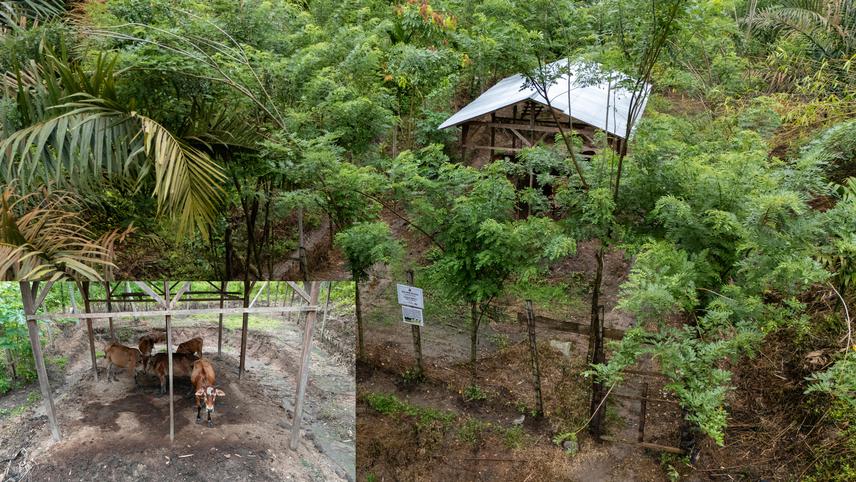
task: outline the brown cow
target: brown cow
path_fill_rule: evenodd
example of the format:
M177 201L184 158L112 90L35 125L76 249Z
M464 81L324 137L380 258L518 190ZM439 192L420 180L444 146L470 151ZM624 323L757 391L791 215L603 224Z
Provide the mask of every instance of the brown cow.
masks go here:
M175 353L198 353L200 357L202 354L203 339L200 337L195 337L180 344L177 349Z
M149 359L154 346L157 343L166 343L166 334L162 332L153 331L139 338L138 348L142 354L143 368L144 372L148 372Z
M204 400L208 416L208 426L213 426L211 415L214 409L214 404L217 396L225 396L224 392L215 386L216 376L212 365L208 360L201 358L193 363L193 368L191 376L191 380L196 390L195 394L197 410L197 423L201 422L201 400Z
M107 379L109 383L111 379L119 381L113 369L116 367L127 368L129 375L133 375L135 387L137 385L136 366L141 363L141 353L138 349L125 346L119 343L113 342L108 345L105 349L105 357L108 363L107 372Z
M173 377L190 377L193 367L193 363L199 359L195 355L187 353L173 353ZM161 385L161 394L166 393L166 381L169 372L168 357L168 353L158 353L150 358L150 365L159 378Z

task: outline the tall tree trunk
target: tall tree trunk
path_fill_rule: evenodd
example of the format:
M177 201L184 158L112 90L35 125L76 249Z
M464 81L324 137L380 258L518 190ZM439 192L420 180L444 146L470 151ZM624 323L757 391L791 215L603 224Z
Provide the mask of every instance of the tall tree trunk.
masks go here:
M227 222L224 234L225 258L225 267L224 280L231 280L233 276L233 268L234 248L232 240L232 227L227 217Z
M17 368L16 362L11 350L7 349L5 350L7 357L9 367L11 371L11 376L13 381L17 381L18 378L17 373Z
M363 360L365 356L364 339L364 331L362 315L359 278L357 276L355 272L353 276L355 285L355 305L357 325L358 351L358 359Z
M604 254L604 247L601 243L596 252L596 274L592 291L591 319L590 332L590 361L594 364L605 362L603 339L603 321L600 315L599 297L602 281ZM589 427L589 431L598 442L602 433L605 407L602 402L604 395L604 386L595 376L592 381L592 388L590 412L591 420Z

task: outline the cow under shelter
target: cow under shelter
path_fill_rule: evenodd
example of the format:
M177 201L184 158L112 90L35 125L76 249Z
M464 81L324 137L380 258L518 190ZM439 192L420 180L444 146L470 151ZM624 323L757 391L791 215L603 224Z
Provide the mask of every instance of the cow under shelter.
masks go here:
M542 66L529 74L517 74L501 80L439 125L438 129L461 126L461 157L465 162L473 151L490 151L490 161L497 155L515 154L523 149L542 143L552 143L557 134L571 132L582 139L583 145L578 154L583 158L590 158L598 150L597 133L603 133L608 144L614 147L629 136L644 111L651 85L636 81L616 72L606 71L596 64L563 59Z
M345 480L353 477L354 456L353 370L347 362L353 351L340 353L339 346L352 347L352 302L331 303L330 292L348 294L347 283L313 282L113 282L79 282L21 281L19 287L42 402L29 406L34 415L16 423L0 423L0 457L12 467L10 476L49 480L95 474L106 479L183 477L194 474L211 480L244 477L260 480L304 479ZM73 309L46 308L46 299L54 299L67 288L72 294ZM144 340L154 340L145 363Z

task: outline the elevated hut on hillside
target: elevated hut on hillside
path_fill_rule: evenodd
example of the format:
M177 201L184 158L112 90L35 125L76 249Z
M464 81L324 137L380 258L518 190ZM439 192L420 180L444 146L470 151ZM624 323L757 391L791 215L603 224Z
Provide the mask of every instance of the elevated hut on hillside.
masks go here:
M552 143L556 134L560 132L559 123L566 132L571 126L574 133L583 138L583 147L578 154L582 157L590 157L596 152L595 133L601 131L606 133L609 144L613 146L627 135L628 118L632 118L631 131L644 111L650 89L648 84L636 90L645 94L634 96L633 81L620 73L604 71L598 65L579 62L568 63L566 58L544 66L544 71L561 72L546 92L556 117L549 111L547 99L526 81L526 76L519 74L508 77L500 81L442 123L437 129L461 126L462 159L466 160L470 151L489 151L491 161L496 154L503 155L512 154L541 142Z

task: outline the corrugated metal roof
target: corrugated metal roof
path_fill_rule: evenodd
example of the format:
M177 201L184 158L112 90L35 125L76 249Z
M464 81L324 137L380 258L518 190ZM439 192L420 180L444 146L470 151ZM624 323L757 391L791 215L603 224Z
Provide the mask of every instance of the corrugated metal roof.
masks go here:
M611 74L613 84L611 89L607 80L598 81L584 80L593 78L592 71L598 72L600 66L576 62L571 64L569 71L558 78L548 90L552 106L573 118L624 139L626 125L632 92L628 89L615 87L615 79L626 77L616 73ZM504 79L496 84L442 123L437 129L447 128L528 99L547 105L545 100L534 88L526 86L525 78L521 73ZM567 63L566 58L548 65L548 68L564 67ZM640 118L647 102L647 94L636 120ZM650 90L650 85L646 85L646 90Z

